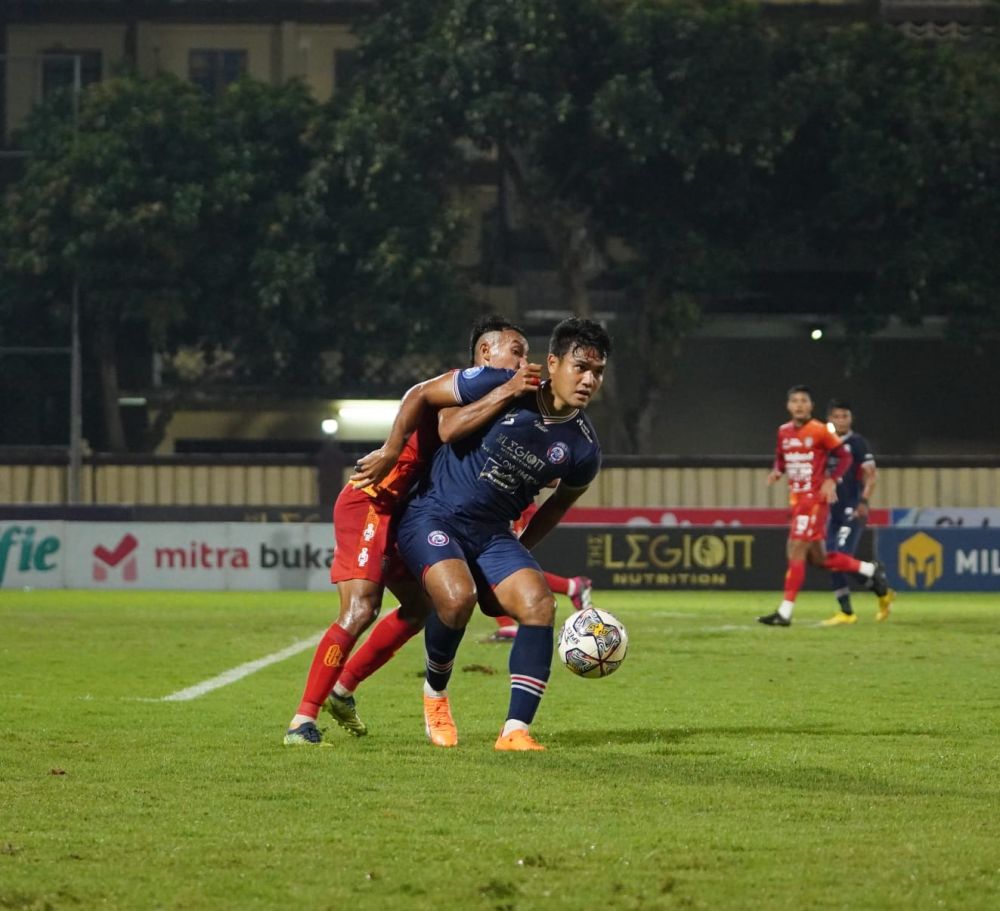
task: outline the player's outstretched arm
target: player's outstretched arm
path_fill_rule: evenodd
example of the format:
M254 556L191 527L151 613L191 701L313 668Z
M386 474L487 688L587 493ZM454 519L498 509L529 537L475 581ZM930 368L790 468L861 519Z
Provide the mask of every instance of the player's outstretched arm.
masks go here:
M439 411L438 428L439 435L443 443L454 442L485 426L495 418L516 399L528 392L533 392L541 383L541 364L527 364L518 370L508 381L492 390L481 398L465 406L446 408Z
M418 427L426 407L440 407L457 404L453 378L453 371L415 384L404 395L388 436L382 446L359 459L349 480L353 486L362 487L380 482L395 465L410 434Z
M530 550L546 536L561 520L570 507L586 491L587 487L575 488L567 487L564 483L560 483L554 492L541 505L530 520L519 539L524 546Z

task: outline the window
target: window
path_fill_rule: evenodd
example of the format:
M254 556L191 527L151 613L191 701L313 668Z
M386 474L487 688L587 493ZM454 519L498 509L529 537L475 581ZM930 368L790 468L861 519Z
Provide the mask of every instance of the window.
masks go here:
M239 80L247 71L247 54L246 50L192 49L189 53L188 73L190 80L214 97L220 95L228 85Z
M42 53L42 97L47 98L59 90L71 88L74 83L75 55L80 57L81 88L101 80L102 56L101 51L91 50L76 50L53 48Z

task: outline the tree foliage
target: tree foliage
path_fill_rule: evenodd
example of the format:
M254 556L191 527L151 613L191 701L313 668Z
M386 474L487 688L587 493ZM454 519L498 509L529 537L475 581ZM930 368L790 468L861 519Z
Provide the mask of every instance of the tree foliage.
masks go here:
M456 192L481 162L493 160L513 201L502 214L508 230L542 240L564 309L590 314L597 288L616 293L619 354L630 370L608 375L616 426L608 448L640 451L667 384L673 354L708 300L747 301L767 272L815 276L796 291L842 319L856 341L895 318L913 322L944 315L951 333L972 343L1000 329L994 240L1000 233L1000 65L990 52L909 43L886 26L864 23L837 29L776 25L754 5L666 0L392 0L361 31L362 74L353 88L320 107L299 83L273 87L243 81L215 101L171 77L115 79L86 89L76 132L55 103L36 110L24 134L31 155L24 178L8 192L2 223L6 280L18 284L14 300L38 315L39 334L64 324L69 285L80 282L89 344L101 361L110 445L124 445L115 425L116 353L138 335L168 358L186 345L202 352L202 375L246 383L360 386L387 380L397 386L454 349L453 327L474 304L451 255L467 223Z

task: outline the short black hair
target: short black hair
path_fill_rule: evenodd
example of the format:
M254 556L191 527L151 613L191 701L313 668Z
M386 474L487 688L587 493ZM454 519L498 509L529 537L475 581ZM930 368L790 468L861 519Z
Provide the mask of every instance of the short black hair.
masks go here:
M470 335L469 348L470 364L475 362L477 344L483 335L492 332L515 331L524 336L525 334L523 329L505 317L497 314L482 316L473 326Z
M786 399L797 393L804 393L814 402L814 396L812 390L808 385L802 384L796 384L789 387L786 395Z
M570 317L563 320L554 327L549 342L549 353L561 358L568 353L581 349L595 349L601 357L608 359L612 350L612 340L603 326L593 320L576 317Z
M833 397L828 401L826 410L827 414L836 409L851 411L853 411L850 403L846 399Z

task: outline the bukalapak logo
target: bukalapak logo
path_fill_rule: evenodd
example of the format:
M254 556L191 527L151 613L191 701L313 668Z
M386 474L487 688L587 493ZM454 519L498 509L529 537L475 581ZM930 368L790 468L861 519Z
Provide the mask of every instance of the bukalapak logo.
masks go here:
M329 569L332 565L334 554L334 548L330 547L325 548L312 546L308 543L302 546L290 547L271 547L266 544L262 543L260 547L260 567L264 569L280 568L285 569Z

